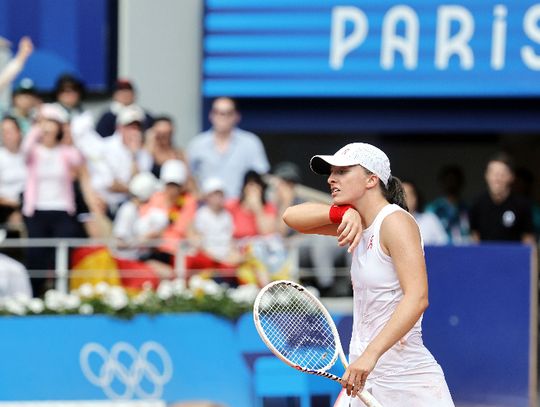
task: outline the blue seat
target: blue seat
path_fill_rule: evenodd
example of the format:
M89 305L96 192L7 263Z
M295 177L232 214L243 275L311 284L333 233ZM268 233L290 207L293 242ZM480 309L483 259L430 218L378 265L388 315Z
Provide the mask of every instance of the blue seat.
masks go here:
M341 389L339 383L333 381L319 376L303 373L292 368L274 356L259 357L255 362L254 367L255 407L263 407L265 397L296 397L300 399L300 407L311 407L311 396L317 396L328 395L331 401L336 399ZM337 366L330 371L337 375L341 375L344 371Z
M341 389L338 383L325 378L300 372L287 365L272 354L260 337L255 327L251 313L246 313L239 318L235 327L238 346L248 366L253 371L253 392L256 406L262 407L264 397L298 397L300 401L300 407L309 407L311 403L311 396L328 395L332 401L336 399ZM338 359L335 366L331 368L330 372L341 377L344 371ZM333 315L334 322L341 325L343 317L342 315ZM344 346L348 349L348 339Z

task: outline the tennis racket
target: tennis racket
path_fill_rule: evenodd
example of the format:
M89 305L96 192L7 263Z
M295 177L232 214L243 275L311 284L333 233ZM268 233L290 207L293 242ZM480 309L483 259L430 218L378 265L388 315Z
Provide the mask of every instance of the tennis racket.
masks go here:
M280 280L271 283L262 288L255 300L253 313L255 326L262 339L271 351L284 362L295 369L307 373L321 376L341 383L341 378L327 371L336 363L338 357L346 369L348 364L344 354L337 329L329 313L320 301L304 287L291 281ZM369 392L365 390L357 395L367 407L382 407Z

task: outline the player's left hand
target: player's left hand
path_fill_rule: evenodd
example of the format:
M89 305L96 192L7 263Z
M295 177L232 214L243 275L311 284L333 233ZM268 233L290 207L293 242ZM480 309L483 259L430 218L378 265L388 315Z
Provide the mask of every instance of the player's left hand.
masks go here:
M348 251L351 254L358 245L360 241L363 229L360 214L354 209L350 207L343 215L342 221L337 230L338 242L339 246L349 246Z
M378 359L366 353L364 353L347 368L342 378L341 382L344 389L346 389L347 395L354 397L359 393L363 391L368 376L374 368Z

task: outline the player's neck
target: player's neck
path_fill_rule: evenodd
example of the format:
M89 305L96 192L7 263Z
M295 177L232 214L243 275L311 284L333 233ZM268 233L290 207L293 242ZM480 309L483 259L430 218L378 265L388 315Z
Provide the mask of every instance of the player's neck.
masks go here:
M360 209L360 213L364 229L369 227L373 222L379 213L385 206L389 204L383 197L378 196L374 196L370 199L367 199L361 203Z

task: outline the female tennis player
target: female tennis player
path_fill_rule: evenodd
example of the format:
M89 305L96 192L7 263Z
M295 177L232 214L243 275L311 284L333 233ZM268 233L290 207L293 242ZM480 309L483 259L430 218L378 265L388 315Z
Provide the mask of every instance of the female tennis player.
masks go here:
M342 148L333 155L316 155L310 161L311 168L315 173L327 175L333 202L332 206L316 203L306 203L289 207L283 215L284 222L301 233L334 235L341 246L349 246L348 250L353 256L351 275L354 293L354 314L353 331L350 346L350 364L342 378L344 390L335 406L363 406L362 402L355 397L365 386L384 407L450 407L454 405L441 368L432 355L423 344L421 329L422 314L428 305L428 288L422 238L415 220L407 211L400 181L391 175L389 158L377 147L363 143L351 143Z

